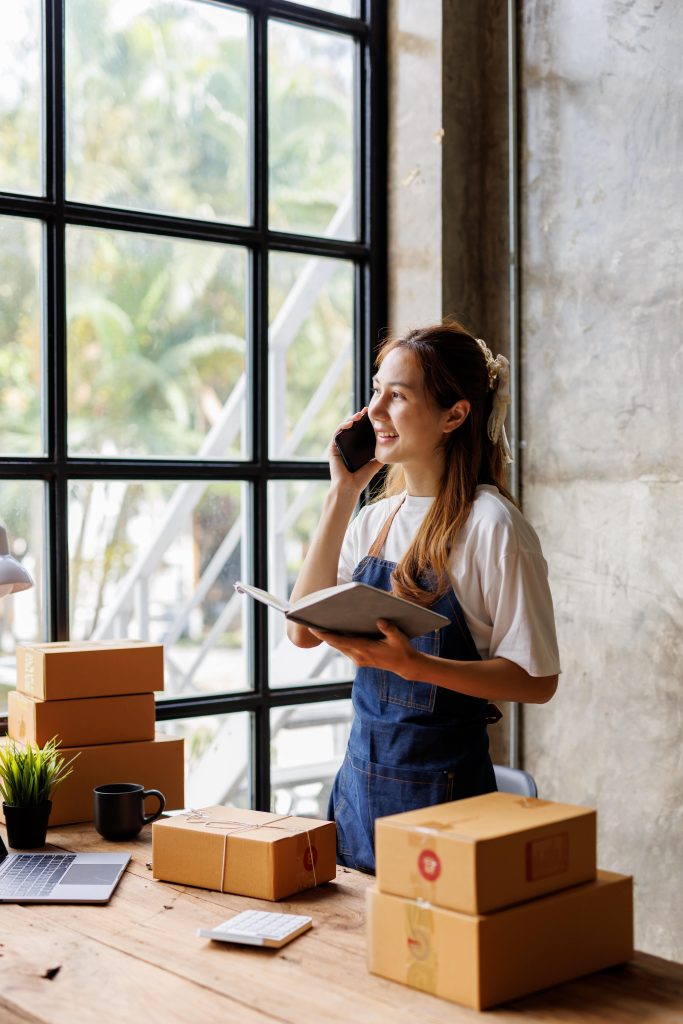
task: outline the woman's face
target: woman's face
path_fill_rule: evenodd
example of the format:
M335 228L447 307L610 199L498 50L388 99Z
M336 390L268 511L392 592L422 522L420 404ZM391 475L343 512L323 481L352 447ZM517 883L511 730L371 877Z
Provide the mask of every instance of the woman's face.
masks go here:
M443 445L448 431L453 429L453 411L441 409L426 390L420 366L411 352L399 346L391 350L382 363L373 379L373 390L369 408L369 415L377 436L376 456L380 461L390 464L400 463L407 468L436 464L441 458ZM469 405L465 402L460 402L456 408Z

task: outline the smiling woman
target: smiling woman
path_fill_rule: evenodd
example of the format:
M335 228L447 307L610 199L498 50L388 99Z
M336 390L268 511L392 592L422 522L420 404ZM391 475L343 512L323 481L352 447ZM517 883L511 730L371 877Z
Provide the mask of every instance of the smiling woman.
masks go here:
M406 348L396 345L383 357L377 374L373 380L373 389L369 412L377 438L377 455L380 461L403 466L404 472L409 474L414 493L430 495L435 493L444 470L445 448L444 437L462 425L470 410L470 403L463 399L450 408L443 409L429 397L420 366L412 352Z
M310 647L323 642L352 659L357 667L353 690L354 721L345 758L330 796L329 816L336 819L339 863L374 872L374 817L491 791L496 787L488 749L487 723L492 717L491 699L545 703L556 690L559 666L552 602L539 540L505 487L509 450L504 430L508 364L456 322L446 322L386 342L380 351L368 413L376 434L375 458L352 474L345 467L334 444L329 447L331 485L318 526L292 595L293 600L337 582L360 581L425 605L449 618L449 625L410 641L390 622L378 620L382 640L340 636L289 623L289 636L298 646ZM347 523L360 494L383 464L390 466L380 498ZM346 430L364 410L341 426Z

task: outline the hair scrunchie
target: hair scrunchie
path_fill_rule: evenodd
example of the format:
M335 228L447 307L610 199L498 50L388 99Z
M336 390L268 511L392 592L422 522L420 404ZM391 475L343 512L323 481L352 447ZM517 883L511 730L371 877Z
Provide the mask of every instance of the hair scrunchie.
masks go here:
M507 465L513 461L505 429L505 421L508 407L511 403L510 384L510 367L509 360L504 356L499 354L494 358L491 351L483 339L477 338L476 340L485 357L488 376L489 389L493 391L493 408L487 424L487 434L492 443L501 445Z

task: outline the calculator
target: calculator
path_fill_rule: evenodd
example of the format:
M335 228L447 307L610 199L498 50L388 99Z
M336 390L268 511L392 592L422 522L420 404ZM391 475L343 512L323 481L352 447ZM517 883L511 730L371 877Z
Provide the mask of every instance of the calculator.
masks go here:
M203 928L197 929L197 935L217 941L229 942L274 948L280 948L312 927L312 917L282 913L249 910L240 913L212 929Z

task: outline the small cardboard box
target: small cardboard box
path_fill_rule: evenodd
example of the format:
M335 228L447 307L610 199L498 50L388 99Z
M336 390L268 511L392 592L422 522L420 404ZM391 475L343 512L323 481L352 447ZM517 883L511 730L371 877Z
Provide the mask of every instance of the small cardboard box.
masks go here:
M67 642L39 643L17 646L17 690L30 696L44 700L65 699L149 692L163 690L163 645L135 641Z
M42 745L57 735L63 747L75 747L147 740L153 740L155 732L155 702L154 693L47 701L38 700L16 691L10 691L8 695L8 735L18 742Z
M167 809L182 808L184 804L184 739L158 733L153 741L122 743L76 748L59 747L67 760L80 750L80 754L73 766L74 771L55 791L49 822L49 827L93 820L93 788L100 785L127 782L141 784L147 789L158 789L164 794Z
M268 900L276 900L336 878L336 830L334 822L290 816L284 816L233 807L214 806L153 823L152 827L153 843L152 861L154 878Z
M628 960L633 954L632 878L600 870L597 880L487 915L468 915L368 889L368 965L370 972L441 997L480 1010Z
M596 878L596 811L588 809L500 792L496 792L377 819L375 825L377 884L383 892L424 900L432 904L471 914L484 913Z

